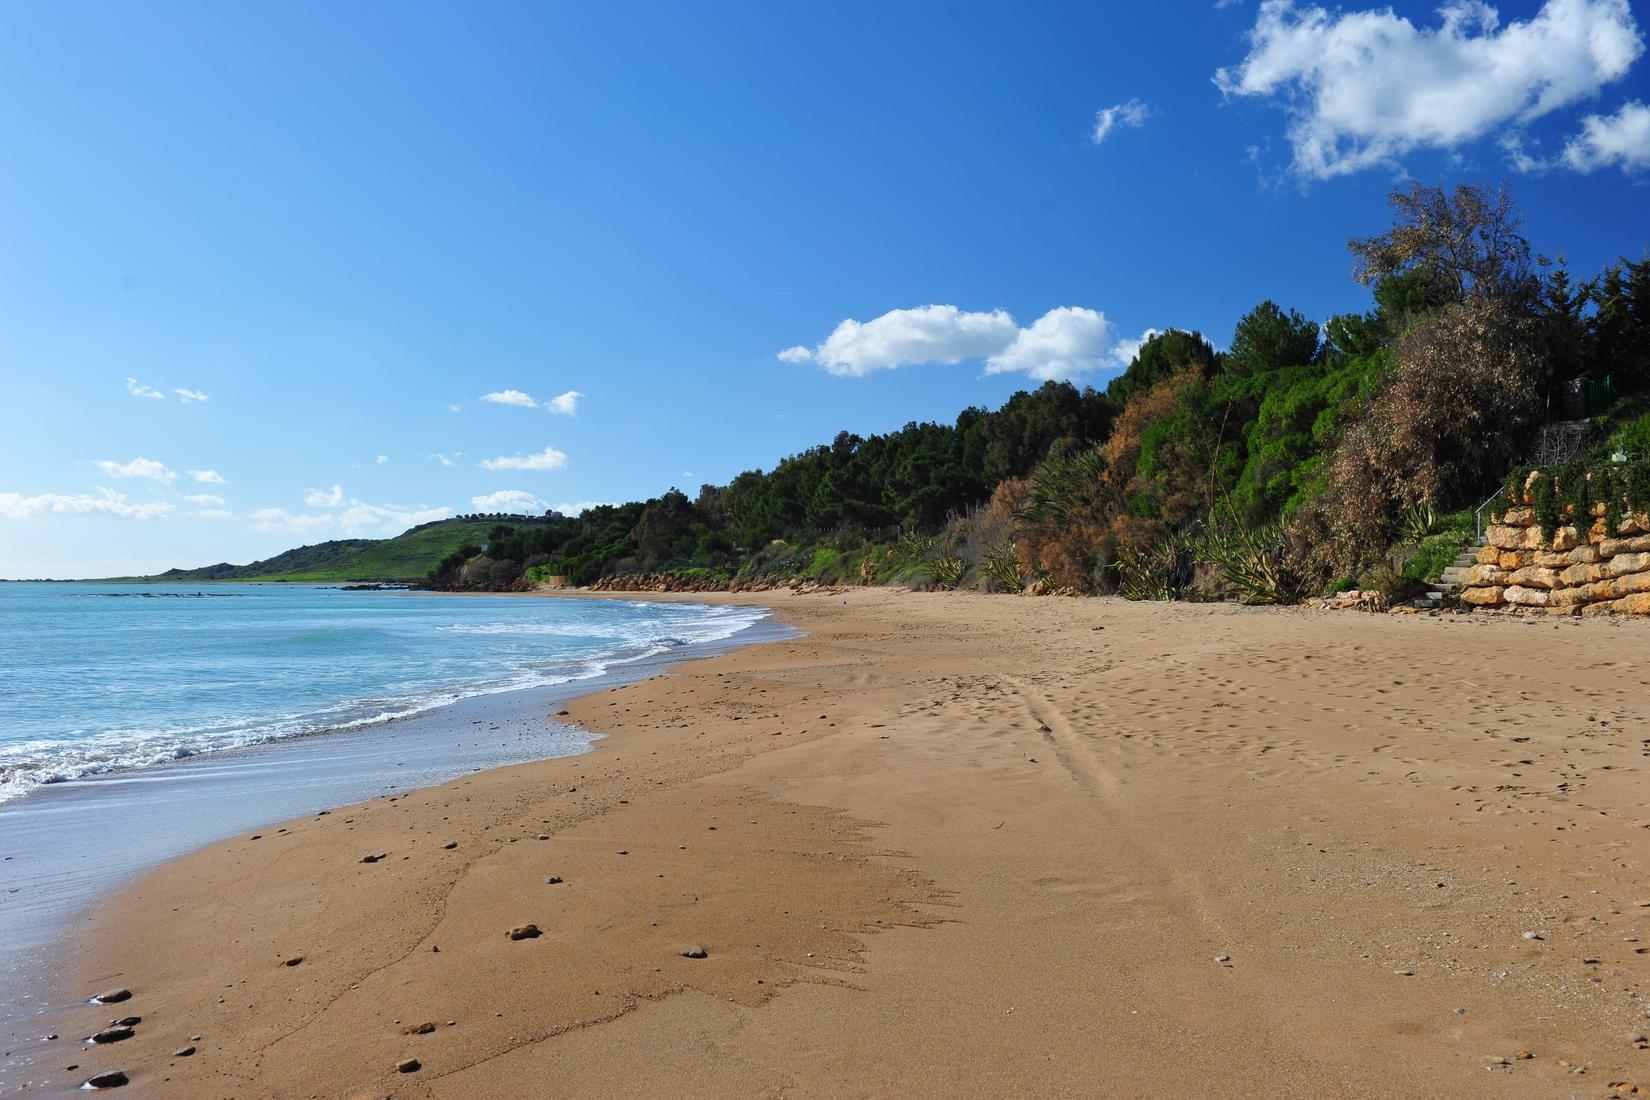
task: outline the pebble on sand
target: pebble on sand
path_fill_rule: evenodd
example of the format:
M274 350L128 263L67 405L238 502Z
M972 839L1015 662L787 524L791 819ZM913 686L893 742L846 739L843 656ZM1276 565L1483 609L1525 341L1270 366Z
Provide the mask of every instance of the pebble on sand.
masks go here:
M132 1037L135 1033L131 1026L121 1025L115 1025L99 1031L90 1037L90 1041L97 1044L108 1044L123 1041Z
M118 1070L113 1070L96 1074L86 1080L83 1087L90 1089L106 1089L122 1087L129 1083L129 1078L125 1072Z
M546 880L546 884L551 885L562 884L564 880L560 875L551 875Z
M693 959L702 959L708 957L708 952L705 947L698 945L692 945L681 951L682 957Z
M295 967L303 963L305 957L300 955L294 956L284 960L283 965L287 967Z
M132 994L129 989L121 988L100 993L92 998L94 1002L102 1004L110 1004L122 1002L131 998Z
M1231 956L1227 954L1223 953L1216 955L1214 961L1221 963L1231 962Z
M184 1058L193 1056L196 1052L196 1046L189 1045L174 1051L174 1057Z
M458 842L452 841L443 845L444 850L455 850L458 846Z
M541 935L541 931L536 924L530 923L510 929L507 933L508 940L517 941L525 939L535 938Z
M432 1022L425 1022L408 1026L403 1028L403 1034L408 1035L420 1035L431 1034L437 1030L437 1025Z
M401 1073L411 1073L416 1072L421 1068L421 1064L418 1059L410 1058L399 1061L396 1065L397 1071Z
M1535 931L1527 931L1521 934L1523 939L1531 941L1539 941L1545 938L1542 933Z
M367 864L375 863L387 858L387 854L381 853L379 854L372 854L362 857L360 863Z

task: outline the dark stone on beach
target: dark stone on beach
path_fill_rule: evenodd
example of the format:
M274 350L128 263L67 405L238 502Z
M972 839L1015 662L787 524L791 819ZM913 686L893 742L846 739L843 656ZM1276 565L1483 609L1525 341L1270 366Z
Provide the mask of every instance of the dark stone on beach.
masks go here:
M549 835L541 833L542 834L538 834L537 839L541 841L546 841L550 839Z
M507 932L507 937L514 942L525 939L536 938L541 935L540 929L534 924L528 924L513 928Z
M295 956L285 960L283 965L287 967L295 967L303 963L305 956Z
M431 1021L409 1026L403 1028L403 1034L408 1035L424 1035L434 1033L437 1029L437 1025Z
M129 989L121 988L98 994L91 1000L101 1004L112 1004L122 1002L131 998L132 994Z
M184 1058L193 1056L196 1052L197 1047L189 1045L174 1051L174 1057Z
M445 850L455 850L458 846L458 844L455 840L447 843L443 846Z
M681 951L682 957L693 959L703 959L708 957L708 952L705 947L697 945L692 945Z
M373 855L366 855L359 861L364 864L368 864L375 863L383 859L387 858L387 854L377 854Z
M421 1063L416 1059L406 1059L397 1063L396 1067L399 1073L410 1073L417 1072L421 1067Z
M135 1033L131 1026L117 1025L103 1029L91 1036L91 1042L98 1044L108 1044L123 1041L132 1037Z
M546 880L546 884L551 885L562 884L564 880L558 875L551 875Z
M134 1027L142 1021L142 1017L134 1015L109 1022L111 1026L121 1026Z
M118 1070L114 1070L97 1074L87 1079L83 1086L92 1089L104 1089L122 1087L129 1083L129 1078L125 1072Z
M556 712L556 716L561 717L570 715L570 710L563 709Z

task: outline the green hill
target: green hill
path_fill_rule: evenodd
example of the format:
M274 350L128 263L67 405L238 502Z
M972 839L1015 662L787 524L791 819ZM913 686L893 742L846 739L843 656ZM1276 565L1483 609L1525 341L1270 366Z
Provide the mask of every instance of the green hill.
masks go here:
M265 560L239 566L223 563L191 569L173 569L153 576L110 579L149 582L256 581L281 581L303 583L326 583L352 581L421 581L444 557L466 544L485 545L489 531L501 524L516 525L552 522L543 517L489 515L442 520L417 526L389 539L354 539L334 540L292 549Z

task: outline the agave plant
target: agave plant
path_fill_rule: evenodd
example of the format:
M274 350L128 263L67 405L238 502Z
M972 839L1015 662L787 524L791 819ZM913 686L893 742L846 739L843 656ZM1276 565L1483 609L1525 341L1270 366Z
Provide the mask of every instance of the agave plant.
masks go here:
M954 588L960 583L968 568L967 563L957 556L945 553L939 553L926 560L924 567L929 577L940 587L949 589Z
M918 532L909 532L903 535L894 543L893 552L896 558L907 561L916 561L928 554L935 544L935 537Z
M1017 592L1023 589L1029 578L1026 571L1020 564L1016 550L1012 543L1005 543L988 552L983 563L983 572L995 590L1005 592Z

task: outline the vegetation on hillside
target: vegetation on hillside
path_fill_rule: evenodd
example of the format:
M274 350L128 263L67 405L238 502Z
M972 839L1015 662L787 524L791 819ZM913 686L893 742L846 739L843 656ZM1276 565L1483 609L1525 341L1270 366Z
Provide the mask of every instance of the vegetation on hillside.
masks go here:
M675 489L649 501L599 508L555 526L500 528L446 556L428 578L438 588L503 588L555 574L581 585L615 573L661 572L712 581L788 577L1012 590L1031 581L1076 592L1277 602L1332 588L1374 583L1396 596L1435 575L1471 537L1471 512L1520 462L1532 459L1551 422L1594 417L1577 436L1595 457L1650 454L1650 259L1622 260L1587 280L1534 253L1506 191L1409 185L1392 193L1392 229L1350 242L1355 278L1372 292L1369 310L1316 321L1268 300L1241 317L1224 352L1197 333L1171 330L1152 336L1104 391L1053 382L1014 396L999 410L968 408L951 424L919 423L869 438L849 434L690 497Z

